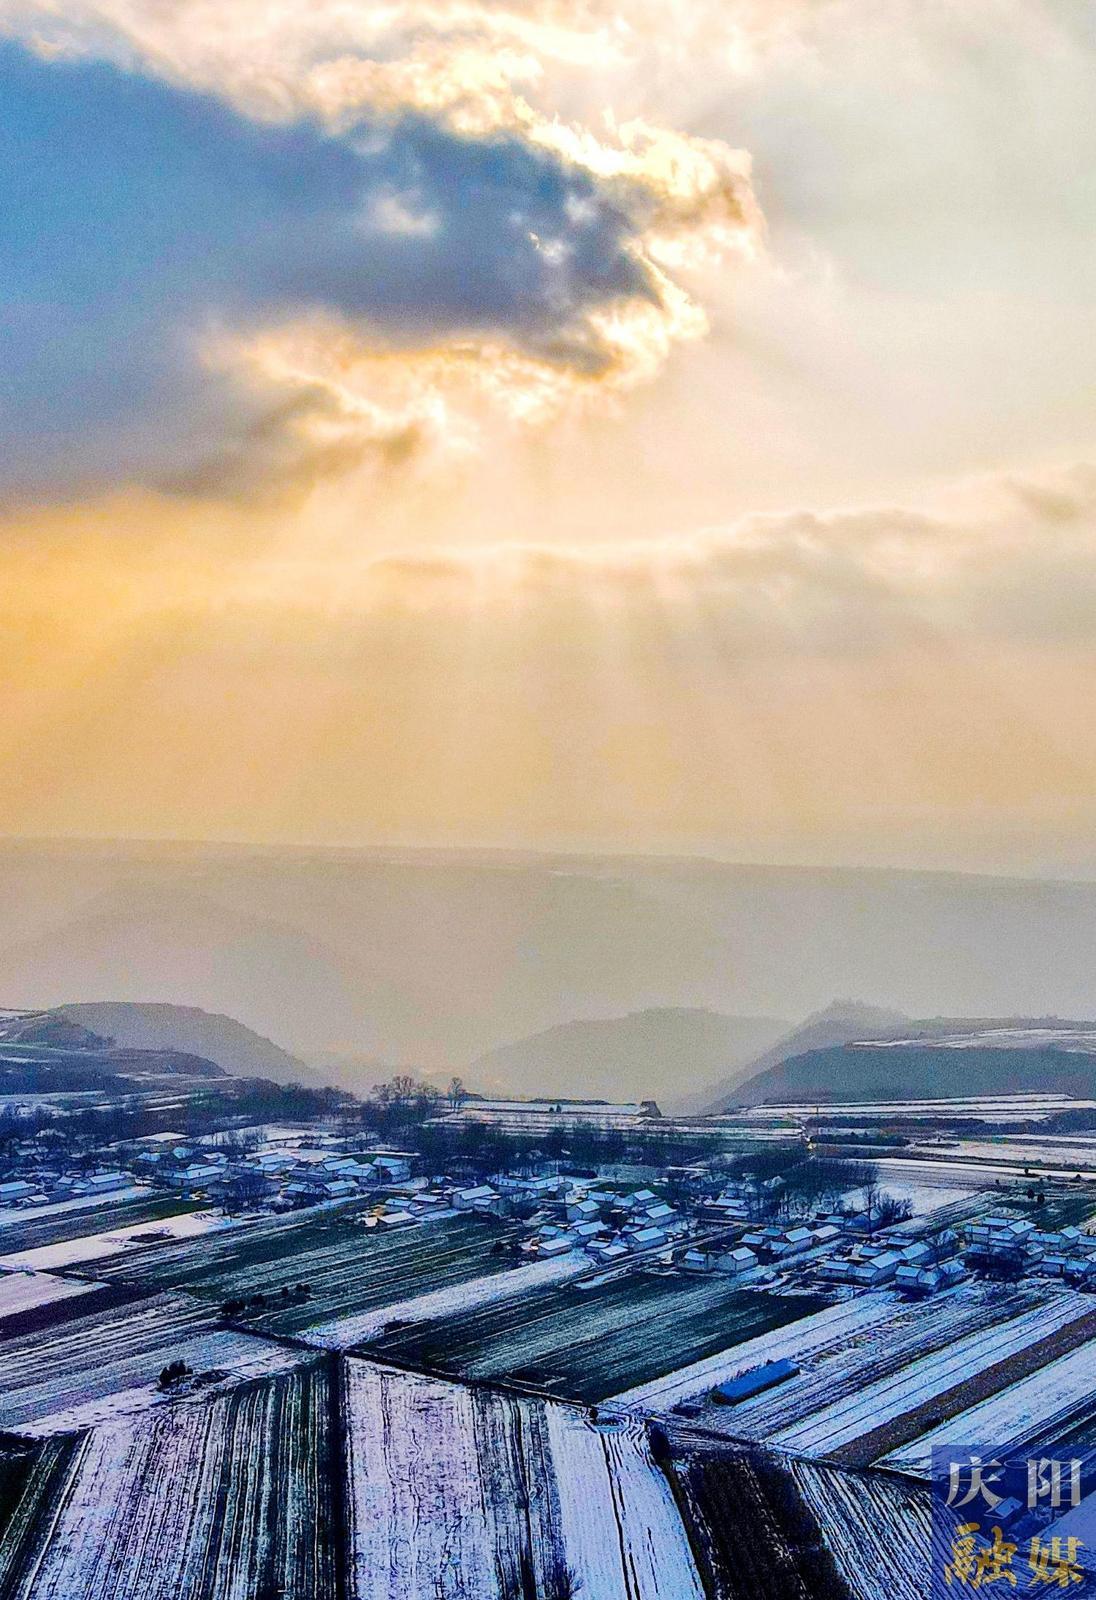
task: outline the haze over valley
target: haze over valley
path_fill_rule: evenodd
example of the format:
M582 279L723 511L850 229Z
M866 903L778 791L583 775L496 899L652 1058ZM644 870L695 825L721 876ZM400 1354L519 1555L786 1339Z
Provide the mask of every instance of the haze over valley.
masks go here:
M844 1008L803 1035L796 1052L881 1033L906 1017L1084 1017L1096 1013L1096 986L1088 955L1096 943L1096 884L902 872L768 868L689 859L569 857L470 851L314 851L240 847L10 842L0 850L0 996L13 1007L140 1003L140 1027L120 1011L76 1010L87 1025L132 1043L163 1043L168 1018L149 1007L181 1007L170 1036L201 1053L208 1028L194 1012L221 1014L270 1041L265 1075L285 1080L308 1069L350 1088L367 1089L389 1071L405 1069L438 1079L457 1072L485 1091L643 1097L698 1109L729 1088L800 1020L847 995L876 1009ZM234 1070L222 1022L217 1048Z

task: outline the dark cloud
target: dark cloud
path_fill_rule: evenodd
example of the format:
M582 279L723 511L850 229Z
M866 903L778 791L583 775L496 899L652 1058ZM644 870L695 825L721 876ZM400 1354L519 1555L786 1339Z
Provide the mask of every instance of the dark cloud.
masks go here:
M219 461L232 481L246 477L252 456L265 472L276 460L281 401L264 406L201 361L201 341L219 327L234 332L315 313L367 324L372 334L402 349L453 336L500 337L529 354L588 373L606 360L583 315L622 296L658 298L632 243L636 223L583 171L513 135L463 139L417 115L355 128L337 138L312 124L266 125L246 120L220 102L99 63L44 61L12 44L0 48L0 97L4 127L0 150L0 489L10 496L72 492L118 479L187 484L217 479Z

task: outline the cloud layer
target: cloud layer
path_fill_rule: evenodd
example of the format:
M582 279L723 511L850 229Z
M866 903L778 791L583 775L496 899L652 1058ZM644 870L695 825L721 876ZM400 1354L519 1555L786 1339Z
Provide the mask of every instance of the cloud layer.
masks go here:
M371 451L390 461L422 447L469 448L484 409L527 424L555 415L571 401L631 387L655 374L674 342L704 332L704 314L674 275L693 262L756 246L760 225L745 157L716 141L691 139L638 118L593 129L534 106L519 89L544 75L546 58L599 59L611 42L608 20L488 8L449 12L443 27L431 8L380 9L363 31L354 8L285 8L299 27L280 30L266 8L101 5L0 7L0 19L29 42L0 48L0 83L11 133L0 170L0 254L10 277L3 364L26 379L0 440L8 493L49 495L118 480L233 491L346 464Z

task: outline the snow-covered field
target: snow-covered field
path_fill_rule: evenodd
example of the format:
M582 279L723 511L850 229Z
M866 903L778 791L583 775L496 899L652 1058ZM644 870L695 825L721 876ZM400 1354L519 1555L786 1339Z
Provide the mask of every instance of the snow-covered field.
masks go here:
M960 1290L944 1293L924 1302L911 1302L892 1296L883 1316L872 1324L853 1328L831 1341L794 1354L800 1372L774 1389L735 1406L731 1412L716 1407L706 1416L705 1423L732 1432L736 1437L763 1443L781 1430L792 1429L839 1402L862 1393L866 1387L907 1370L913 1363L942 1352L970 1335L988 1335L996 1326L1060 1299L1060 1291L1050 1284L1025 1285L1004 1299L979 1285L965 1284ZM1077 1304L1076 1296L1066 1296L1070 1304Z
M824 1533L827 1548L855 1600L924 1600L930 1589L929 1559L935 1541L928 1495L882 1475L849 1473L835 1467L793 1460L791 1468L795 1484Z
M90 1284L51 1276L47 1274L27 1271L7 1271L0 1274L0 1321L16 1314L52 1303L88 1293L94 1286Z
M1040 1120L1068 1109L1096 1109L1096 1100L1076 1099L1064 1094L1033 1094L935 1099L844 1102L828 1102L821 1108L829 1118L847 1116L886 1117L897 1116L938 1120L942 1118L1004 1122L1024 1120ZM741 1120L762 1122L783 1120L789 1117L814 1118L821 1110L816 1102L790 1102L752 1107L738 1115Z
M205 1384L193 1394L206 1397L250 1380L291 1372L306 1359L299 1351L250 1335L224 1331L211 1333L175 1347L171 1359L183 1359L195 1374L220 1374L216 1382ZM130 1417L178 1402L181 1391L165 1395L155 1383L149 1382L92 1398L18 1427L22 1437L39 1439L101 1425L118 1417Z
M636 1426L616 1433L601 1433L590 1427L580 1413L551 1403L546 1407L554 1473L560 1500L560 1523L567 1568L579 1579L579 1594L623 1600L673 1596L675 1600L701 1600L702 1591L684 1529L666 1479L651 1458L644 1431Z
M1018 1451L1038 1439L1048 1438L1096 1412L1096 1395L1093 1391L1094 1345L1090 1342L1044 1367L1037 1372L963 1412L882 1458L877 1465L922 1476L930 1475L933 1449L948 1444L985 1447L1001 1453Z
M1037 1342L1070 1323L1090 1314L1090 1301L1067 1293L996 1326L984 1327L906 1365L817 1410L799 1422L769 1435L771 1443L803 1454L825 1456L901 1416Z
M914 1217L919 1217L970 1198L986 1185L987 1180L985 1172L961 1176L946 1167L936 1170L926 1163L912 1163L899 1159L882 1158L878 1163L880 1186L889 1194L898 1199L908 1199L911 1203Z
M896 1304L895 1295L881 1290L837 1304L717 1353L651 1382L619 1393L612 1398L611 1404L631 1407L650 1413L664 1411L679 1403L705 1396L712 1387L766 1361L788 1358L795 1359L830 1348L838 1349L892 1315Z
M59 1243L25 1250L0 1257L0 1269L9 1268L47 1271L97 1261L157 1242L195 1238L221 1229L240 1225L238 1221L210 1212L190 1212L162 1219L91 1234Z
M985 1144L986 1159L975 1159L969 1154L974 1142L958 1145L941 1147L940 1159L917 1157L898 1159L887 1158L881 1165L895 1172L895 1182L903 1181L903 1176L915 1183L930 1183L972 1189L991 1186L997 1178L1021 1180L1025 1175L1023 1159L1006 1146ZM1057 1168L1044 1170L1042 1176L1070 1179L1078 1169L1078 1163L1074 1161ZM889 1190L890 1184L881 1177L882 1186ZM1079 1166L1083 1174L1088 1170L1084 1162Z
M913 1218L927 1216L945 1207L952 1206L969 1198L979 1191L970 1187L950 1186L946 1184L934 1185L921 1182L912 1182L899 1177L888 1176L881 1181L887 1194L899 1200L909 1201Z
M301 1355L253 1335L211 1331L210 1309L184 1296L163 1295L78 1317L58 1327L4 1340L0 1369L0 1428L38 1435L85 1425L103 1415L147 1408L158 1400L154 1385L162 1368L173 1360L184 1359L195 1372L218 1369L240 1376L301 1360Z
M104 1207L123 1201L149 1198L154 1192L147 1186L136 1185L106 1194L80 1196L73 1199L35 1207L8 1207L0 1210L0 1230L8 1226L25 1223L32 1218L51 1218L77 1211Z
M497 1600L500 1594L518 1593L523 1567L546 1597L571 1591L591 1600L700 1600L702 1592L686 1537L667 1482L651 1458L643 1430L634 1424L609 1433L590 1427L580 1413L559 1404L478 1391L352 1359L348 1363L347 1395L352 1523L351 1536L354 1600Z
M332 1543L322 1507L329 1414L323 1373L302 1370L290 1376L200 1403L174 1404L150 1415L116 1420L84 1436L49 1524L40 1531L32 1560L14 1592L13 1600L254 1600L263 1593L292 1600L327 1600L336 1593Z
M1058 1136L1041 1138L1026 1136L1022 1139L1003 1136L999 1139L962 1139L958 1145L936 1146L929 1139L917 1147L922 1150L939 1149L942 1154L959 1159L1012 1166L1036 1164L1043 1168L1051 1168L1067 1177L1079 1171L1083 1175L1096 1171L1096 1142L1092 1139L1065 1140Z
M314 1207L277 1218L262 1216L215 1232L125 1251L96 1265L95 1276L148 1287L191 1290L216 1302L262 1295L269 1301L262 1322L263 1331L298 1336L319 1325L329 1332L343 1320L365 1318L369 1327L375 1311L478 1279L513 1277L510 1259L502 1245L518 1231L493 1221L464 1214L388 1232L361 1226L369 1203L360 1199ZM308 1299L277 1298L300 1282L310 1286ZM349 1326L348 1338L357 1338L356 1323Z
M362 1313L314 1325L303 1332L300 1337L317 1348L345 1349L378 1335L392 1322L421 1322L479 1308L571 1279L591 1265L583 1252L575 1251L567 1255L480 1277Z

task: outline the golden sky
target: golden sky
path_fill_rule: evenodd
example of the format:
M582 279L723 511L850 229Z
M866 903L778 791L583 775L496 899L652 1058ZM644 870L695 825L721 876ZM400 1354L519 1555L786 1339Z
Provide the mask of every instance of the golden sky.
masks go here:
M421 842L701 851L752 860L915 864L1091 874L1096 868L1096 445L1092 382L1096 349L1096 23L1081 0L632 0L400 0L367 8L346 0L0 0L0 83L9 138L0 166L0 682L0 832L344 843Z

